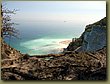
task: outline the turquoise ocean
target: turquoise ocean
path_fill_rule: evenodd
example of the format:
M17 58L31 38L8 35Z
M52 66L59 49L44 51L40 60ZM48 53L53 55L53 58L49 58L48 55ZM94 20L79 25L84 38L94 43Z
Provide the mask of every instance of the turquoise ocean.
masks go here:
M5 39L8 44L10 45L14 48L18 50L22 53L32 55L40 55L49 54L53 53L56 54L63 51L60 50L63 48L65 48L69 45L67 44L62 44L59 42L67 40L72 40L72 38L78 38L84 30L84 26L86 25L76 24L74 22L70 21L31 21L29 22L25 21L23 22L17 22L19 25L14 26L19 30L20 34L19 39L15 38L11 38L11 39L10 41L7 37L7 39Z

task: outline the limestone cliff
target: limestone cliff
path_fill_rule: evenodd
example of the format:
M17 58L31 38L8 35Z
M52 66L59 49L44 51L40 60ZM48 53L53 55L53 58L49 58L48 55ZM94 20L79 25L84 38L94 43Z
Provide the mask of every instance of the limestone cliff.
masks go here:
M79 38L74 41L72 41L69 45L66 50L69 51L75 51L73 50L78 51L90 51L91 52L96 51L100 49L101 49L106 46L107 42L106 44L107 35L106 31L107 33L106 22L106 17L97 22L86 26L85 30Z

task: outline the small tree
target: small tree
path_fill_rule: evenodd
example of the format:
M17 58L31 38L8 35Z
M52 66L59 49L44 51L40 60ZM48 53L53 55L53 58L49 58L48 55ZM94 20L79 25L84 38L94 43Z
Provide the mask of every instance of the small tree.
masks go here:
M15 23L11 22L11 16L13 13L14 15L17 10L13 9L14 10L10 10L6 8L4 8L6 7L1 5L1 13L2 23L1 27L2 25L1 30L1 36L3 39L7 37L10 38L13 36L14 37L18 37L19 33L19 31L13 26L16 25Z

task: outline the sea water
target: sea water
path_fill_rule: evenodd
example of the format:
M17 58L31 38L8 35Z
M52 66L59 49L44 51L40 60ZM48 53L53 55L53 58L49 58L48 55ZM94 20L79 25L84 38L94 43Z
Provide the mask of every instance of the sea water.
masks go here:
M78 38L84 30L84 25L78 24L73 23L75 22L69 21L35 21L31 22L33 21L28 22L24 21L26 22L16 22L20 24L15 26L19 31L20 33L19 39L13 38L11 38L11 40L6 39L6 42L14 48L15 48L21 52L22 53L23 53L31 55L41 55L54 53L55 54L60 53L62 50L62 48L66 48L69 44L62 44L59 42L67 40L72 40L72 38Z

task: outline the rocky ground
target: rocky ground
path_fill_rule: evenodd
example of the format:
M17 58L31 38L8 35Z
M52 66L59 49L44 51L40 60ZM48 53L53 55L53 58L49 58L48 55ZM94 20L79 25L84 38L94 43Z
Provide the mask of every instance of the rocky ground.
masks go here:
M2 46L5 46L4 48L2 47L2 53L1 72L1 76L2 80L105 80L107 79L106 72L106 48L101 49L94 53L84 52L73 52L75 51L66 52L62 54L52 54L48 55L34 56L30 56L26 54L20 54L20 52L12 48L5 43L3 41Z

